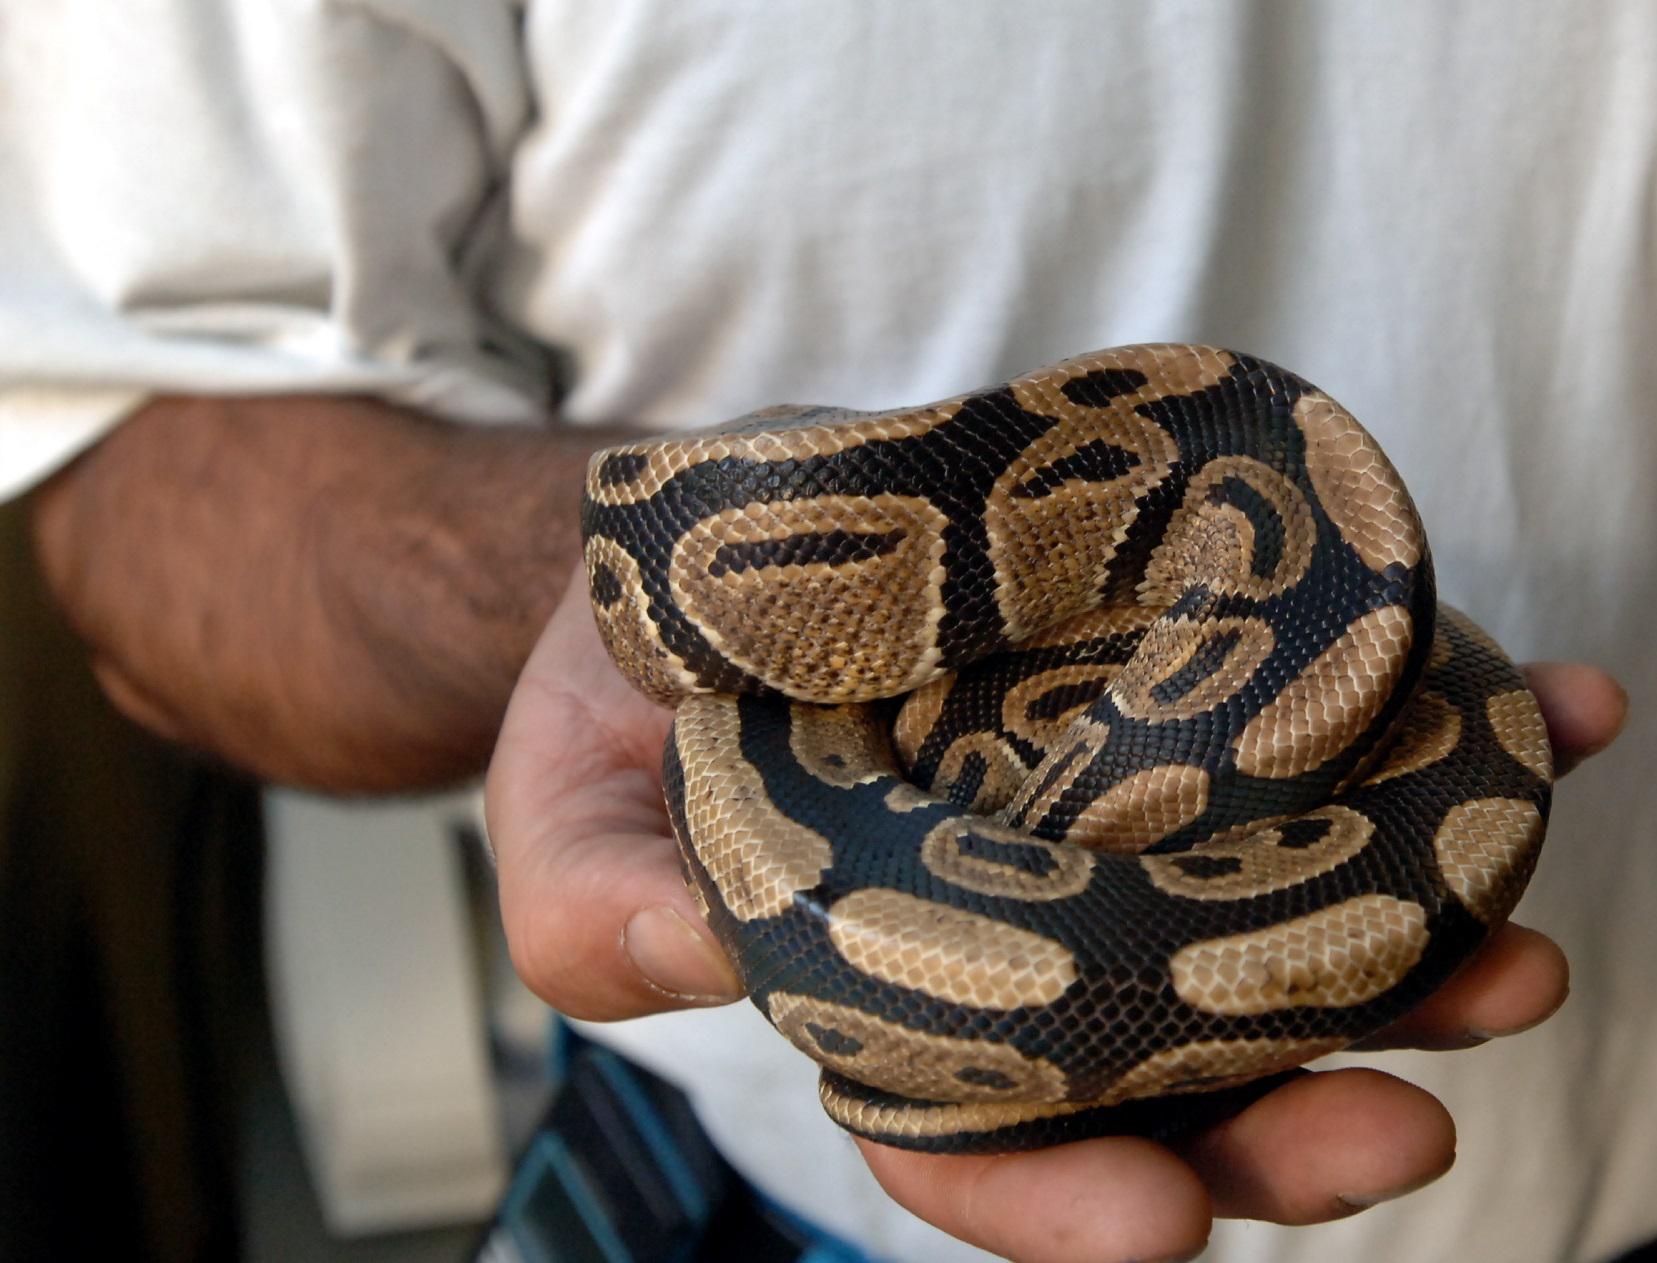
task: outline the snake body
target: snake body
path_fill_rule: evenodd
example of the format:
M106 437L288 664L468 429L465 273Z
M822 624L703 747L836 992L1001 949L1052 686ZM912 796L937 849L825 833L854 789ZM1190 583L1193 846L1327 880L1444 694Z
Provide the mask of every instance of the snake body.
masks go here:
M1476 625L1438 602L1417 511L1376 442L1331 397L1273 364L1213 348L1166 345L1102 350L945 402L882 413L778 407L711 432L614 447L593 457L582 512L593 607L608 650L635 687L677 708L663 779L687 878L763 1014L823 1067L822 1102L842 1127L892 1144L942 1150L1025 1148L1138 1125L1152 1098L1215 1099L1370 1035L1430 994L1509 915L1534 867L1549 804L1551 764L1545 724L1517 669Z

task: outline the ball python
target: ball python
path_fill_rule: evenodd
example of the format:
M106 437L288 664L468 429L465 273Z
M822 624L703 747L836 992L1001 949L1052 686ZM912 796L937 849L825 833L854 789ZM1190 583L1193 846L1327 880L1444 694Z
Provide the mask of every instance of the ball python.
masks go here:
M767 1020L821 1065L822 1104L843 1128L894 1145L942 1151L1005 1150L1142 1127L1154 1106L1222 1099L1376 1032L1436 989L1510 913L1532 871L1546 824L1552 771L1546 727L1518 669L1477 625L1438 601L1418 512L1376 441L1331 396L1264 360L1203 346L1152 345L1100 350L941 403L874 413L819 407L768 408L711 431L617 446L594 455L585 485L582 528L591 599L606 648L634 687L677 710L664 757L664 787L687 881Z

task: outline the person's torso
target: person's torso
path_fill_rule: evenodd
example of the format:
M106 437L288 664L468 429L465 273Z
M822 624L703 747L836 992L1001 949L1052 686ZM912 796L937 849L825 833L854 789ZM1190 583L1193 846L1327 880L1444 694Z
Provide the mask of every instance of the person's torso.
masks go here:
M1657 344L1657 10L1642 5L1061 3L756 4L538 0L527 13L527 49L541 117L513 164L514 250L498 270L493 300L518 324L569 355L571 419L699 426L783 400L871 408L927 402L1096 346L1162 340L1215 342L1279 361L1334 394L1376 433L1420 501L1444 591L1521 655L1590 657L1622 671L1637 694L1657 673L1638 619L1657 611L1651 550L1657 538L1657 373L1647 349ZM1657 947L1640 895L1657 888L1657 862L1635 835L1657 815L1657 797L1630 777L1642 732L1631 731L1621 755L1561 789L1553 846L1522 914L1562 938L1577 960L1577 1004L1558 1022L1482 1053L1399 1062L1450 1099L1463 1123L1461 1170L1393 1208L1308 1234L1223 1229L1217 1258L1544 1259L1609 1252L1634 1227L1657 1228L1634 1189L1656 1158L1657 1096L1617 1109L1618 1092L1640 1094L1638 1048L1657 1025L1645 973ZM752 1092L705 1090L704 1106L733 1113L724 1137L750 1172L783 1171L791 1136L752 1106ZM832 1221L807 1188L795 1202Z

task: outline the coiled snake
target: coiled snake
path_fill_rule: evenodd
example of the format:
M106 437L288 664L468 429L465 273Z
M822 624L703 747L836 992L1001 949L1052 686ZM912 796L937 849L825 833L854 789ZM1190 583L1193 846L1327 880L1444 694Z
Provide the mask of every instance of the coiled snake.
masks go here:
M1369 1035L1427 996L1509 915L1535 863L1550 799L1551 761L1545 726L1518 670L1472 622L1436 602L1431 564L1414 505L1374 440L1330 397L1273 364L1212 348L1165 345L1099 351L945 403L875 414L818 408L771 408L714 432L615 447L593 457L582 511L591 594L605 645L635 687L678 708L663 777L687 877L762 1013L823 1067L822 1101L838 1124L888 1143L945 1150L1018 1148L1144 1125L1144 1098L1213 1099Z

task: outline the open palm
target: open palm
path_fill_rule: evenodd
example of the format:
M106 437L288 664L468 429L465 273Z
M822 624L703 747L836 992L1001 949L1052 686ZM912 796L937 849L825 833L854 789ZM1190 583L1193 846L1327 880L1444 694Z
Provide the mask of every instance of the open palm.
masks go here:
M516 967L528 985L559 1011L580 1019L615 1019L738 998L741 986L683 884L662 798L660 755L671 715L631 690L603 652L579 576L541 638L517 685L489 775L486 812L499 866L502 914ZM1017 1155L958 1157L920 1155L860 1141L873 1172L894 1199L948 1232L995 1252L1033 1263L1179 1257L1200 1250L1215 1215L1307 1224L1340 1217L1430 1182L1453 1162L1456 1132L1445 1107L1422 1089L1374 1070L1344 1069L1312 1074L1279 1088L1231 1120L1173 1148L1133 1138L1096 1139ZM1442 991L1371 1045L1454 1049L1534 1025L1564 1002L1568 980L1565 958L1549 938L1508 925ZM1527 668L1563 770L1609 743L1620 726L1626 704L1619 686L1594 667L1541 663Z

